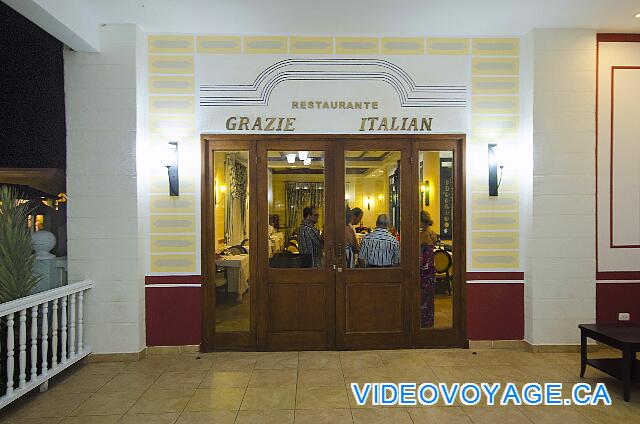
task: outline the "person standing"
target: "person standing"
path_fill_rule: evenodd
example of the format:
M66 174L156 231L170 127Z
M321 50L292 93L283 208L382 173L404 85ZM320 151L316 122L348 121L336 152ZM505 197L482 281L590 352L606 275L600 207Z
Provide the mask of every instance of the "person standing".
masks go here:
M350 209L349 207L346 207L345 220L346 218L345 237L345 263L348 268L355 268L357 255L359 251L359 247L354 226L358 224L362 220L363 214L362 210L359 208Z
M420 214L420 290L421 294L420 307L420 320L421 328L428 328L433 327L435 307L434 303L435 293L435 274L434 249L438 241L439 236L431 228L433 222L428 212L422 211Z
M394 266L400 263L400 244L396 238L389 232L389 220L387 214L380 214L376 221L376 228L370 233L363 238L360 250L360 260L364 263L365 267L389 267Z
M320 231L316 228L319 218L319 213L314 206L308 206L303 209L303 220L298 229L298 249L301 255L310 255L311 259L311 267L316 268L321 267L322 250L324 241Z

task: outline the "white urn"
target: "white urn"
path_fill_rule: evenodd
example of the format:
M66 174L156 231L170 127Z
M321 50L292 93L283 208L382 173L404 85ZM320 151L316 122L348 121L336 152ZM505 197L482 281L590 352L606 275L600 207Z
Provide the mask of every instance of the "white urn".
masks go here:
M48 231L41 230L36 232L32 233L32 238L33 250L35 251L37 259L46 259L55 258L56 256L49 251L54 248L56 244L56 238L54 234Z

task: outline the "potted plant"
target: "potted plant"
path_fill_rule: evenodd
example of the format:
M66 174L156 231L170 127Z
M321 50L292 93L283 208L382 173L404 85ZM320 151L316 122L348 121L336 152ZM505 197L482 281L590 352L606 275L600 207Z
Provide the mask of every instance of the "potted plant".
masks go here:
M6 186L0 186L0 304L27 296L33 292L41 277L32 272L36 256L33 250L31 234L27 226L29 211L27 204L18 202L18 197L15 192Z

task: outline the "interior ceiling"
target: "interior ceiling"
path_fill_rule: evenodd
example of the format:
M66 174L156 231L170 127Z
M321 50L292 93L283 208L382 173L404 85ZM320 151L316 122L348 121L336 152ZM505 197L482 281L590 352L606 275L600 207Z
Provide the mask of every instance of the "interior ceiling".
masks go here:
M345 165L347 174L366 174L381 169L382 166L387 165L399 159L399 153L392 151L347 151L345 154ZM305 174L314 173L319 174L323 173L323 168L324 152L320 151L312 151L308 152L308 156L312 158L312 162L310 166L302 166L296 155L296 162L293 164L288 163L286 156L289 152L297 155L297 152L291 151L268 151L268 166L274 174Z
M82 0L94 10L104 24L123 23L135 23L148 32L207 33L302 34L335 34L416 35L429 34L445 36L450 35L522 35L534 28L587 28L615 32L640 32L640 19L633 16L640 11L640 2L636 0L456 0L449 1L435 0L325 0L321 2L314 0L113 0Z

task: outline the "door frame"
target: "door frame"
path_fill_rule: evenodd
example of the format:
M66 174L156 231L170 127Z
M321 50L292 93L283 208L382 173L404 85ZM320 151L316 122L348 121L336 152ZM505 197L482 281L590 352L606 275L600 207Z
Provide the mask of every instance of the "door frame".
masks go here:
M419 151L453 151L454 159L454 203L453 266L453 319L452 328L445 329L431 328L421 329L419 321L420 288L419 273L420 260L419 255L414 255L412 267L414 271L413 286L415 290L411 300L412 328L412 346L417 348L426 347L461 347L468 348L467 330L466 289L466 242L467 238L466 223L466 174L465 135L446 135L437 137L419 138L412 146L412 157L419 158ZM416 186L412 189L416 196L413 204L419 204L419 164L412 164L412 180ZM412 222L419 222L420 208L414 208ZM417 246L416 239L413 246Z
M213 273L209 264L215 263L215 208L213 194L209 189L213 184L215 168L214 167L214 151L249 151L248 169L249 211L257 211L256 187L257 177L255 170L251 173L252 164L257 162L256 141L250 136L235 136L202 134L201 139L201 271L202 275L201 286L201 351L206 352L217 350L255 350L257 346L256 335L257 309L257 289L249 290L250 310L250 332L215 332L216 310L215 269ZM256 240L257 226L257 220L249 213L249 239ZM250 266L249 279L253 282L259 281L259 274L256 266ZM249 249L249 257L250 265L257 263L257 249Z
M226 350L267 350L265 321L266 285L261 280L264 275L257 257L257 249L250 249L250 266L250 280L254 282L250 295L251 324L249 332L215 333L215 290L211 268L207 265L216 259L213 247L215 243L214 210L212 195L208 189L208 181L212 181L213 169L212 150L247 150L255 171L249 173L249 210L258 211L258 217L250 221L250 239L258 239L258 224L268 218L260 216L258 205L258 148L262 141L309 142L318 141L339 143L345 141L370 143L374 141L404 142L411 143L411 177L409 183L403 185L410 193L414 193L413 205L419 204L418 155L420 150L454 150L455 177L454 201L461 212L454 216L454 226L459 229L454 235L454 288L458 293L454 306L454 330L420 329L418 320L419 300L419 257L415 254L411 265L409 290L404 294L403 315L405 322L409 322L407 346L418 347L468 347L465 275L466 271L466 159L465 152L466 136L462 134L374 134L201 134L201 265L202 283L201 287L202 331L201 351ZM328 333L333 333L333 342L329 339L327 349L335 348L335 294L336 288L335 279L331 289L334 301L334 323ZM411 207L411 222L419 222L419 209ZM429 340L429 333L439 332L440 341L434 343ZM336 224L344 219L344 213L339 214L340 208L336 207ZM417 244L417 234L408 234L412 245ZM331 219L330 210L324 219Z

